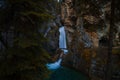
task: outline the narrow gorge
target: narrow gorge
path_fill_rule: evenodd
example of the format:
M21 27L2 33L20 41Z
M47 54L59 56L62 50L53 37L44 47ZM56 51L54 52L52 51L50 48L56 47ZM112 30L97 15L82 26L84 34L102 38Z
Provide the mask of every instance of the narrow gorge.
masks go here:
M59 37L59 45L58 49L56 49L56 52L60 55L54 60L57 60L57 62L50 64L54 67L56 67L55 65L59 66L59 67L61 66L57 64L60 64L67 67L72 68L81 72L89 77L93 80L99 80L104 79L106 74L105 73L106 66L107 56L108 50L107 52L108 38L108 33L110 25L109 21L105 17L107 13L108 14L109 14L110 8L110 4L111 3L107 2L103 5L104 7L103 9L101 6L99 13L95 15L91 15L95 13L89 12L89 13L83 10L79 7L83 7L85 5L77 6L79 5L76 0L59 0L58 2L59 10L60 10L58 15L57 16L57 24L55 25L59 26L59 30L61 25L64 26L66 35L66 41L65 43L63 39L62 43ZM116 45L115 39L116 40L118 40L119 27L118 26L118 31L115 33L114 46L118 46L118 47L113 49L113 50L117 50L119 49L119 40ZM117 56L118 55L111 55L115 58L114 59L114 65L118 66L115 62L118 62L119 60ZM117 77L119 76L119 71L114 71L114 79L117 72L116 78ZM84 4L86 5L85 9L89 9L91 5L88 3L89 4ZM68 51L66 55L65 53L66 47ZM60 45L66 45L67 42L67 48L66 46L62 47ZM58 59L59 57L63 59ZM97 9L96 13L98 11ZM117 23L115 24L120 24L118 23ZM116 80L120 78L115 79ZM61 36L61 31L60 34ZM106 13L105 15L105 11ZM116 53L118 54L118 52ZM62 54L62 58L61 56Z
M120 16L120 0L0 0L0 80L120 80Z

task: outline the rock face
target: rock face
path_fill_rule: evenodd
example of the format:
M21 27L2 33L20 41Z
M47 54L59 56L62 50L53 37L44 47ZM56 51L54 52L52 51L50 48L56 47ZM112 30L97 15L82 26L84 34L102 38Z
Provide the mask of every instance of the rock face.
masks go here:
M51 61L55 61L58 57L59 56L56 52L59 46L59 26L57 26L57 21L49 21L51 22L47 23L49 25L46 25L48 27L44 30L44 37L48 38L47 39L47 42L43 45L45 45L45 49L49 52L52 58L53 59L55 59ZM44 25L44 26L45 26L45 25Z
M96 79L96 76L99 77L103 78L104 77L105 63L104 64L106 58L107 48L100 48L99 50L99 43L102 36L107 34L107 32L109 28L109 24L106 22L104 22L107 27L108 28L104 28L103 31L89 31L85 28L84 27L84 20L88 20L86 21L91 24L96 24L100 22L100 19L105 17L104 14L100 18L89 15L84 15L84 17L79 15L78 14L75 8L75 0L64 0L61 4L61 18L62 22L65 27L66 32L67 36L67 43L69 51L69 53L65 56L63 58L62 64L67 66L72 67L83 72L87 74L91 77L94 79L91 79L94 80L99 80L101 79ZM93 74L94 76L95 74L95 79L93 78ZM105 55L101 55L102 52ZM104 39L102 42L105 43ZM109 10L108 8L107 10Z
M75 7L75 0L62 0L64 1L60 3L61 7L61 14L56 17L55 23L53 22L54 26L53 24L54 27L51 26L49 31L45 31L47 32L47 36L46 36L49 40L48 47L50 48L47 48L53 57L52 58L53 60L51 61L56 61L58 58L62 56L63 60L62 61L62 65L72 67L83 72L87 74L95 80L93 77L97 78L96 77L97 76L102 78L103 76L104 78L104 73L105 65L103 65L107 56L106 55L107 51L106 47L104 50L104 47L100 49L99 48L99 43L103 42L102 43L104 46L105 41L100 41L102 36L106 34L109 28L109 25L107 22L105 22L108 27L103 29L103 31L92 31L88 30L91 28L86 28L85 23L87 19L87 21L88 23L93 24L97 24L100 22L100 18L96 17L92 15L92 16L88 14L87 16L87 14L83 16L79 15L78 14ZM61 54L62 52L58 49L59 43L59 31L58 31L60 26L65 26L66 33L67 39L67 45L69 52L69 53L65 55ZM119 35L118 33L117 35ZM102 52L102 56L101 54ZM97 80L99 79L95 79ZM104 16L103 17L104 19ZM93 76L94 75L96 76Z
M64 0L64 2L62 2L61 7L61 18L64 23L67 35L68 45L69 46L73 45L71 44L73 41L73 37L74 35L79 35L76 37L79 37L79 41L84 43L86 45L84 46L90 47L94 46L97 47L98 45L98 40L97 33L93 32L94 33L89 33L85 30L83 26L83 22L82 17L81 17L76 14L75 7L75 0ZM77 34L76 33L77 31Z
M85 73L87 73L87 68L83 66L86 66L86 60L85 62L82 58L82 56L84 52L83 48L87 47L86 48L98 47L98 38L97 33L93 32L90 32L92 33L86 31L86 29L84 29L83 24L84 24L83 19L82 17L77 15L75 8L75 0L63 0L65 1L61 3L61 18L64 24L67 36L67 43L69 51L68 55L65 58L64 56L63 63L61 64L68 66L73 67L84 72ZM89 50L88 51L89 53Z

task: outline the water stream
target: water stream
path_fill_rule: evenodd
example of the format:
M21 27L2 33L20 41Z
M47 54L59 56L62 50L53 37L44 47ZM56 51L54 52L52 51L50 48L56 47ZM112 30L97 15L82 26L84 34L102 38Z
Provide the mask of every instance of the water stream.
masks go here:
M47 64L47 68L52 71L52 74L51 74L49 79L47 80L88 80L84 75L74 70L64 67L63 67L60 65L62 61L62 58L59 59L59 60L53 63L49 63ZM68 53L66 41L66 37L65 30L64 26L63 26L59 28L60 35L59 36L59 47L62 51L63 49L64 54L67 54Z
M59 28L60 35L59 36L59 47L62 51L63 49L64 54L66 54L68 52L66 42L66 36L64 26L63 26ZM48 63L47 66L49 70L51 70L58 69L60 66L62 59L60 57L59 60L53 63Z
M65 55L68 51L67 48L66 39L66 35L64 26L60 27L59 30L60 34L59 39L59 48L63 50Z

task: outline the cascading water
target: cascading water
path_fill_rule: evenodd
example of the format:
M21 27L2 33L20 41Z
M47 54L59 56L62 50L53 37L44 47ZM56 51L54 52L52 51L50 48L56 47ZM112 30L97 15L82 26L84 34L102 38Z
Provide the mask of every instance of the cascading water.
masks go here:
M68 52L66 42L66 36L64 26L60 27L59 30L60 34L59 39L59 48L63 50L64 52L64 54Z
M51 63L47 64L47 68L50 70L58 69L60 66L60 64L62 60L61 57L59 60L53 63Z
M63 26L59 28L60 35L59 36L59 47L62 51L63 49L64 54L66 54L68 52L66 42L66 36L64 26ZM57 62L56 60L56 62L47 64L47 66L49 70L58 69L60 66L61 60L62 62L61 55L60 58Z

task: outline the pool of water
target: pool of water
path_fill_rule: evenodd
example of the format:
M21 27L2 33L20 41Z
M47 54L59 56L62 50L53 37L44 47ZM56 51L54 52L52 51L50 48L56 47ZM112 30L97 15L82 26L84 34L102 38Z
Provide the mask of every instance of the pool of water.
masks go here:
M52 74L51 74L49 79L46 80L88 80L88 78L84 75L79 72L76 71L65 67L61 67L55 70L52 70Z

